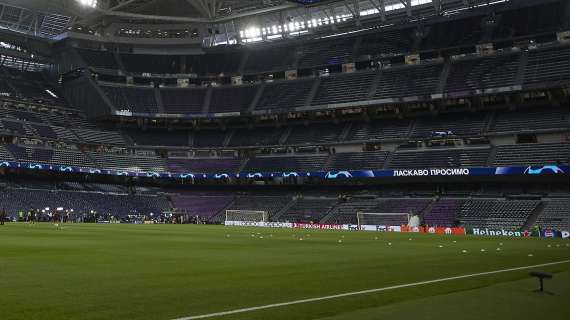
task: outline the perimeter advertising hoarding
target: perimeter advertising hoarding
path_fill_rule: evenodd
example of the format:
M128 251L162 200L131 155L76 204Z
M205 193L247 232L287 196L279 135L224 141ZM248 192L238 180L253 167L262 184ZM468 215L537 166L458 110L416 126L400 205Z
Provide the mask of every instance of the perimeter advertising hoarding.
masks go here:
M521 167L473 168L437 168L415 169L383 170L358 170L319 172L267 172L233 173L229 172L209 173L188 172L184 173L179 172L137 171L120 170L101 168L90 168L61 165L7 161L0 160L0 168L7 168L52 171L70 173L80 173L96 175L103 175L175 179L190 180L223 180L232 178L239 179L261 179L301 177L310 177L331 180L354 179L368 179L424 177L473 177L496 176L529 176L552 175L565 175L570 173L570 166L560 166L552 165Z

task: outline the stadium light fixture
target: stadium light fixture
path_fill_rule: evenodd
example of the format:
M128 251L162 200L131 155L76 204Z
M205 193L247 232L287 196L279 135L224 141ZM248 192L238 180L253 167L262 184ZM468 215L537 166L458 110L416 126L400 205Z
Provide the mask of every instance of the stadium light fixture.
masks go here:
M98 4L98 0L76 0L78 3L84 6L87 6L92 8L96 8Z

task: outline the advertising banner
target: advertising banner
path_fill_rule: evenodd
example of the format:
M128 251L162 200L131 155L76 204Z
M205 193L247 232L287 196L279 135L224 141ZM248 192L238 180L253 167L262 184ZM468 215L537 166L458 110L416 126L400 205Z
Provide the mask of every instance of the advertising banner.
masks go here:
M293 223L292 226L293 228L304 229L312 229L333 230L347 230L342 226L344 225L332 224L319 224L299 223Z
M265 222L245 221L226 221L223 223L227 226L253 227L279 228L292 228L292 224L291 223L279 222Z
M540 237L547 238L555 238L570 239L570 231L561 231L549 229L545 229L540 232Z
M478 228L469 228L466 233L478 236L482 236L503 237L531 237L531 232L527 230L523 231L512 231L503 229L497 230L498 229Z
M458 235L464 235L467 233L466 232L465 228L457 227L428 227L427 229L427 233L434 234Z
M510 176L530 176L553 175L562 175L570 173L570 166L558 166L554 165L515 167L442 168L409 169L389 170L362 170L303 172L243 172L239 173L231 172L206 173L192 172L164 172L119 170L102 168L89 168L61 165L17 162L0 159L0 168L7 168L54 171L70 173L83 173L87 174L158 178L165 178L189 180L223 180L231 178L242 179L267 179L279 177L312 177L329 180L376 178L433 177Z

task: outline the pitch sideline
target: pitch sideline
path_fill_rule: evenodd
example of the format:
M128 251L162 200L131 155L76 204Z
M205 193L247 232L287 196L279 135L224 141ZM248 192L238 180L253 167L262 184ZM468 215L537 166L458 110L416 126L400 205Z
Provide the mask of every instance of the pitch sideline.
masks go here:
M194 316L182 317L174 319L172 320L186 320L203 319L236 314L260 310L306 303L340 298L359 295L381 292L397 289L424 285L455 280L509 272L541 267L570 263L569 259L560 261L534 265L497 270L485 272L464 275L431 280L412 283L391 286L366 290L350 292L339 294L291 301L246 308L232 310Z

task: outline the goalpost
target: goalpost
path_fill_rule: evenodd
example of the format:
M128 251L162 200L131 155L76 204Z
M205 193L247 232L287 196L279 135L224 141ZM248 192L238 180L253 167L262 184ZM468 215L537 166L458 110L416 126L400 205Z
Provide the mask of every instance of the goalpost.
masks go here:
M268 214L266 211L244 210L226 210L225 215L225 225L244 225L262 223L268 222Z
M363 230L364 226L377 226L381 225L386 226L400 226L403 224L408 225L411 221L411 217L410 213L379 213L361 212L357 212L357 218L358 230Z

